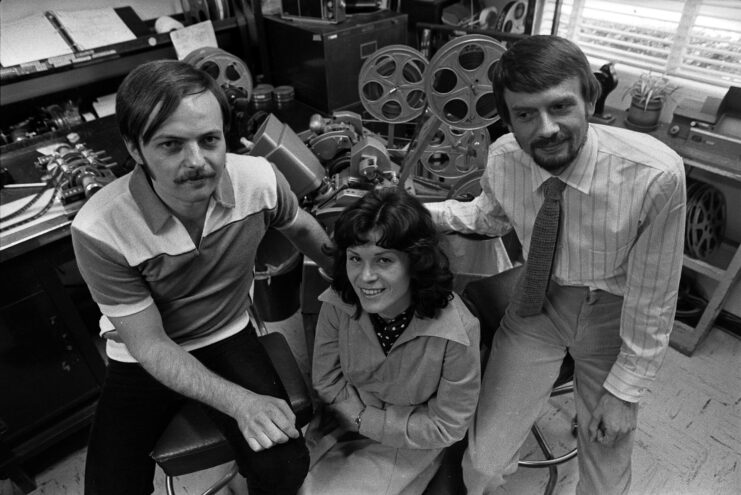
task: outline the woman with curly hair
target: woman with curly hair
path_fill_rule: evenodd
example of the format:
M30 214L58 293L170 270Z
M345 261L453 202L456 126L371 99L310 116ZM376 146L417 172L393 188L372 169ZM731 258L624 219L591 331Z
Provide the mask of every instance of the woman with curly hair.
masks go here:
M373 190L344 210L335 224L333 282L319 298L323 303L317 323L312 372L313 385L320 400L322 420L315 419L307 435L312 456L312 465L301 494L421 494L440 465L444 448L463 438L476 408L480 386L479 324L452 289L452 276L447 258L439 247L437 233L428 211L419 201L399 188ZM330 433L327 424L337 426ZM327 422L328 414L335 422Z

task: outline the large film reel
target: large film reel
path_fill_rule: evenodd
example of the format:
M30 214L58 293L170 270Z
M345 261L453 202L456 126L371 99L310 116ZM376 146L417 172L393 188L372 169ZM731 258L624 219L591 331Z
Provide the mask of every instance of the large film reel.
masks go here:
M222 20L231 16L230 5L228 0L181 0L181 5L186 25L192 24L209 20Z
M488 132L485 128L466 130L454 128L446 124L441 124L427 145L421 153L419 160L425 170L439 177L447 179L457 179L481 167L486 161L489 142ZM426 134L434 119L428 119L422 127L420 134Z
M401 123L408 122L420 116L425 109L426 99L424 91L424 74L428 63L425 57L418 51L405 45L390 45L377 51L365 61L359 74L359 95L364 108L375 118L388 123Z
M493 68L505 51L505 47L490 37L477 34L471 34L454 39L444 45L431 59L425 74L425 92L427 96L429 108L436 117L449 126L462 129L476 129L485 127L495 122L498 118L492 87L492 76Z
M249 69L241 59L221 49L212 47L203 47L193 51L184 58L184 62L188 63L208 73L224 90L231 105L238 98L250 99L253 91L253 80Z
M726 205L724 195L713 185L695 182L688 187L687 196L686 226L685 233L685 246L689 255L702 260L707 259L720 245L724 237L726 222Z

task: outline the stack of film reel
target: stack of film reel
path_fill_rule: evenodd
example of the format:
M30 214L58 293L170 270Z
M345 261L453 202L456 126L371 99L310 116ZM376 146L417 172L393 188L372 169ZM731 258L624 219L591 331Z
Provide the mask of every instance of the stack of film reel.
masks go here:
M487 127L499 120L492 88L492 70L505 51L505 47L490 37L472 34L454 39L442 46L429 61L418 51L406 45L391 45L377 51L365 61L360 71L358 89L362 105L372 117L389 124L406 123L427 116L418 133L418 150L414 157L428 175L435 178L456 183L450 196L458 196L465 193L475 196L480 192L478 180L485 166L489 140Z
M293 86L283 85L275 87L268 84L260 84L253 86L253 80L250 70L241 59L222 49L211 47L203 47L193 51L184 58L185 62L209 74L224 90L231 106L238 106L242 103L247 104L251 99L258 109L270 105L273 101L279 105L293 101L295 92Z
M264 83L256 86L253 93L253 101L257 109L265 108L269 106L274 102L279 106L290 102L294 100L295 92L294 87L287 85L283 85L275 87L273 85Z
M685 252L696 259L706 260L718 249L724 238L727 219L725 198L720 190L709 184L697 181L688 181L687 195L685 239Z

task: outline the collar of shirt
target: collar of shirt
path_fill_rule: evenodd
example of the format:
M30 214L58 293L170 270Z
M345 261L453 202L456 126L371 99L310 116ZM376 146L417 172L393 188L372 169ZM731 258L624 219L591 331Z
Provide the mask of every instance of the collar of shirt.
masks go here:
M456 307L463 304L458 296L454 294L454 298L449 302L447 307L442 310L437 318L412 318L408 327L398 339L399 344L421 336L443 338L467 346L472 345L462 321L460 314ZM355 314L355 307L344 302L339 295L333 289L329 288L319 296L319 301L331 304L350 317ZM370 337L376 338L375 330L366 312L360 316L361 329Z
M130 193L137 204L145 221L152 232L156 234L161 230L172 215L170 210L157 195L151 185L141 165L137 165L132 173L129 185ZM236 204L231 180L226 165L212 197L217 203L226 208L233 208Z
M413 315L414 308L411 306L391 320L387 320L377 314L369 314L370 317L376 331L386 333L390 332L390 328L396 327L403 331L408 325Z
M590 126L587 133L587 138L576 158L558 177L569 186L585 194L589 194L591 187L595 171L598 146L598 137L592 127ZM532 189L534 193L547 179L554 176L539 166L531 159L530 161L532 184Z
M387 355L394 343L409 325L415 308L411 306L391 320L386 320L378 314L369 314L370 318L379 341L379 342Z

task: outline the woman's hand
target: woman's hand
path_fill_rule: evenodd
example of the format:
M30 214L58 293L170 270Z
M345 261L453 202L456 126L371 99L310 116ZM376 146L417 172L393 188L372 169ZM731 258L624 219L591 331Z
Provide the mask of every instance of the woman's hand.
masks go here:
M338 422L345 430L357 432L359 428L357 419L361 412L365 409L365 405L359 397L354 387L348 386L349 397L342 401L331 404L327 407L334 415Z

